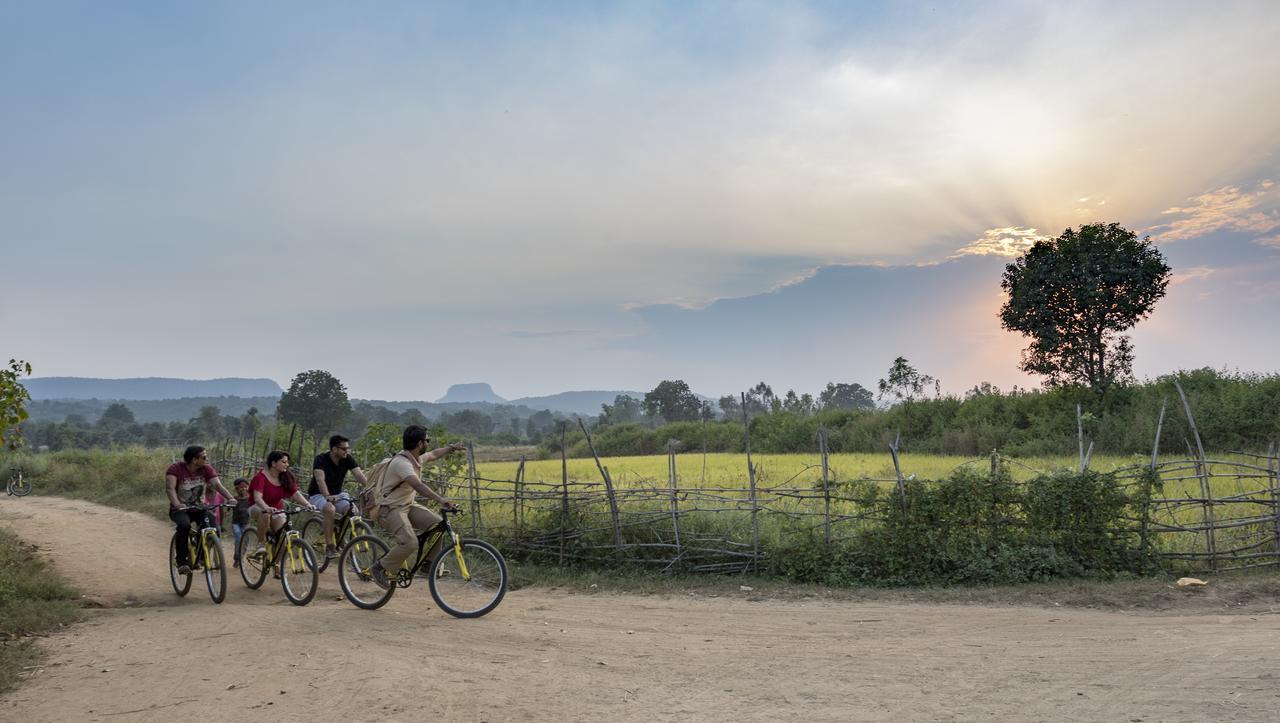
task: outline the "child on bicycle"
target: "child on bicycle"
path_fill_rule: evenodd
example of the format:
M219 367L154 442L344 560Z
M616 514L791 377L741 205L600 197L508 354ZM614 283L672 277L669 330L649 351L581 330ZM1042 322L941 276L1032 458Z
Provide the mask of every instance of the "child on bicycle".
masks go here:
M240 541L246 528L250 522L250 510L254 501L249 493L249 480L240 477L234 481L235 499L236 505L232 513L232 526L235 542L235 553L233 567L239 567L240 561Z

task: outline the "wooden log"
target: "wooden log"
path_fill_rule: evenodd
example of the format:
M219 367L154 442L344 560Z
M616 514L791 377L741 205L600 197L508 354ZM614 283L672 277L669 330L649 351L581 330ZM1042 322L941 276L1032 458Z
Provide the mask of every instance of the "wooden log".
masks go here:
M1083 433L1082 410L1081 405L1077 402L1076 409L1076 413L1078 437L1078 459L1080 472L1084 472L1085 467L1084 437Z
M481 515L481 511L474 453L474 447L471 442L467 442L466 447L468 470L468 487L471 523L471 532L474 537L484 530Z
M559 561L562 566L564 562L567 527L569 519L569 506L567 470L566 433L567 423L561 422L560 444L562 463L562 481L561 485L562 496Z
M526 457L523 453L520 458L518 467L512 487L513 503L513 528L517 537L519 537L521 529L521 507L523 482L525 470Z
M613 483L606 467L602 465L601 461L595 449L590 435L580 416L578 422L580 427L583 432L591 452L603 479L606 489L611 516L614 528L614 542L615 548L620 554L622 547L621 528L619 522L619 511Z
M744 421L744 445L746 454L749 477L749 489L751 508L753 566L758 559L759 551L759 528L756 471L752 459L750 441L750 424L745 397L745 393L741 393L742 414Z
M670 492L670 507L675 549L675 556L667 567L670 568L678 564L682 556L679 517L679 504L675 449L674 442L668 440L668 480Z
M831 547L831 502L829 468L829 454L826 427L819 425L819 447L821 459L824 505L824 543L827 547Z
M1206 501L1203 515L1206 527L1207 545L1211 555L1215 552L1216 536L1214 530L1214 507L1204 447L1188 401L1184 391L1179 382L1176 378L1174 383L1181 400L1196 443L1197 459L1200 467L1202 494ZM1216 562L1211 559L1211 569L1216 569Z

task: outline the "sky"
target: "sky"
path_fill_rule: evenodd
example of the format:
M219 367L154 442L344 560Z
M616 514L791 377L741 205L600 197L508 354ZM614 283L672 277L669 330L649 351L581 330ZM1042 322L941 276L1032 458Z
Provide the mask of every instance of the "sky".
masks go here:
M1175 272L1167 297L1132 332L1139 378L1197 367L1276 373L1280 342L1280 2L784 3L57 2L0 4L0 356L29 360L38 376L270 377L283 385L308 368L332 371L356 398L435 400L453 383L486 382L507 399L582 389L649 390L663 379L683 379L705 396L735 394L759 382L816 395L829 381L874 385L899 355L956 394L982 382L1035 387L1040 381L1017 370L1024 338L999 328L1001 270L1030 243L1094 221L1116 222L1155 241Z

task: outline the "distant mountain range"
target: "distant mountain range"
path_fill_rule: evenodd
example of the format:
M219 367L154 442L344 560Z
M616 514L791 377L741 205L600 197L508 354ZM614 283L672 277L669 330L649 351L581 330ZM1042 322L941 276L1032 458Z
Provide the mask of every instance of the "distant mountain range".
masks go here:
M546 396L525 397L508 400L496 394L487 382L452 385L445 395L436 401L437 404L458 403L486 403L528 407L535 410L542 409L587 415L595 415L601 413L601 404L611 404L618 395L629 395L637 399L644 399L644 392L605 390L571 391Z
M271 414L283 389L271 379L230 378L207 380L158 378L108 379L69 377L37 377L23 381L33 400L29 407L33 420L51 419L60 420L72 412L94 420L111 401L126 402L140 422L186 420L197 415L200 407L207 405L218 406L222 414L243 414L250 406ZM483 410L499 405L526 408L528 412L548 410L565 414L599 415L602 404L611 404L618 395L627 394L642 400L645 393L630 391L570 391L552 395L508 400L496 394L487 382L453 385L444 396L435 402L370 400L352 399L352 403L366 402L401 412L414 407L432 419L443 413L471 409Z
M128 400L159 400L192 397L279 397L284 390L272 379L225 378L202 380L170 378L141 378L107 379L71 377L37 377L21 381L33 399L95 399Z

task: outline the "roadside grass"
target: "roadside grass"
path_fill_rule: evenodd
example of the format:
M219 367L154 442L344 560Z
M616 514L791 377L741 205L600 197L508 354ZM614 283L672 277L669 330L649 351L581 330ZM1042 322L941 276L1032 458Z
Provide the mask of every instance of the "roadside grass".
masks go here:
M34 554L34 549L6 530L0 528L0 695L19 686L24 674L40 659L41 651L31 637L75 621L81 613L77 603L79 594L56 575L49 565Z
M1080 608L1119 611L1128 610L1143 613L1224 612L1280 614L1280 576L1273 571L1235 571L1207 577L1208 586L1178 587L1172 577L1119 579L1105 581L1076 579L1014 585L929 587L829 587L747 575L705 575L667 574L645 569L627 568L588 570L523 563L512 570L513 586L562 591L574 594L626 594L739 598L751 601L823 601L880 604L938 604Z

